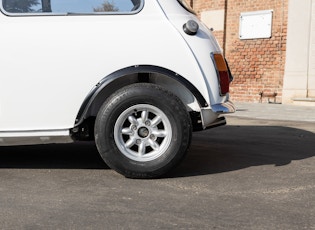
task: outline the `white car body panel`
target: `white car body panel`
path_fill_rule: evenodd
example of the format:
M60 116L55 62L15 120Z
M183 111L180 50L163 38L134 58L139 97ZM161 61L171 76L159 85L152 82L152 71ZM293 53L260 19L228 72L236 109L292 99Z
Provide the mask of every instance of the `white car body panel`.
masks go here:
M0 145L5 145L5 137L64 136L70 135L69 130L74 127L77 115L83 102L89 93L102 79L116 71L130 66L145 65L162 67L178 74L188 80L202 94L209 106L202 109L211 111L211 105L226 102L228 96L223 97L219 95L215 68L211 62L210 52L220 52L220 48L208 30L200 24L200 35L190 36L183 32L182 25L189 19L197 20L195 16L180 8L180 15L177 1L161 0L145 1L145 5L139 13L126 15L91 15L61 16L10 16L0 13L0 40L1 44L0 59ZM196 102L192 102L190 106L192 110L201 111ZM216 119L217 115L211 112L209 123ZM203 41L200 36L204 36Z

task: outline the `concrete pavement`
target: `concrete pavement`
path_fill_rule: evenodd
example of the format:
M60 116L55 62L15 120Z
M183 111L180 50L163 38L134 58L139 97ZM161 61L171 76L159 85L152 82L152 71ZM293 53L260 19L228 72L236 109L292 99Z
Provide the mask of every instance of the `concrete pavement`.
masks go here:
M239 103L234 103L237 109L236 113L228 115L229 116L244 118L262 119L266 120L289 121L315 122L315 106L307 106L287 105L279 104L257 103L241 103L237 102Z

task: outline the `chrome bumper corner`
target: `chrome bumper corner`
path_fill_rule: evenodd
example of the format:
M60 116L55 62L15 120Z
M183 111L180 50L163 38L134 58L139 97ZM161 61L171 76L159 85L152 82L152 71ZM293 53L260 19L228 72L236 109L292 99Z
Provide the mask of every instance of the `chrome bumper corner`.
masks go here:
M234 104L230 101L228 101L223 103L212 105L211 104L212 111L217 114L219 114L234 113L236 110Z
M234 113L236 110L234 105L231 101L227 101L219 104L211 105L211 108L202 108L201 111L202 128L205 129L221 126L226 124L226 121L224 117L219 117L219 115L224 114L230 113Z

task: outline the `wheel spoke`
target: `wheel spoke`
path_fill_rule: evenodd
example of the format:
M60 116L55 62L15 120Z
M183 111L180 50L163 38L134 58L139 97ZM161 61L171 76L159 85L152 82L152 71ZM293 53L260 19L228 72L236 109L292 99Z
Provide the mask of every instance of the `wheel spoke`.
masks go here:
M126 128L122 129L122 134L131 136L132 134L133 136L133 131L129 128Z
M160 116L156 116L152 121L151 124L153 127L157 126L162 120Z
M135 138L131 138L125 143L125 147L127 148L131 148L136 142L136 139Z
M164 130L156 130L152 131L152 134L157 137L166 137L167 136L167 132Z
M143 156L145 154L146 148L145 142L143 142L139 145L138 152L139 156Z
M138 125L138 121L137 120L134 116L130 115L129 117L128 115L128 120L132 125L136 125L137 126Z
M142 122L145 123L147 121L148 117L148 112L149 111L145 110L143 112L142 110L141 116Z
M149 141L148 139L148 142L152 149L157 150L155 151L159 150L160 146L157 142L150 139Z

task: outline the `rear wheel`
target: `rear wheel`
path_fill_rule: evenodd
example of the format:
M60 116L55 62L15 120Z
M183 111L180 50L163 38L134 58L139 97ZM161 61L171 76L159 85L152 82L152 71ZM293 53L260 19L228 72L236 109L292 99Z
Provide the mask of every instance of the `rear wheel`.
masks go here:
M98 114L95 125L95 139L100 154L106 163L113 169L127 177L134 178L152 178L159 177L175 167L183 158L190 144L192 127L190 118L184 105L177 97L168 91L156 85L147 83L139 83L122 88L112 95L102 106Z

